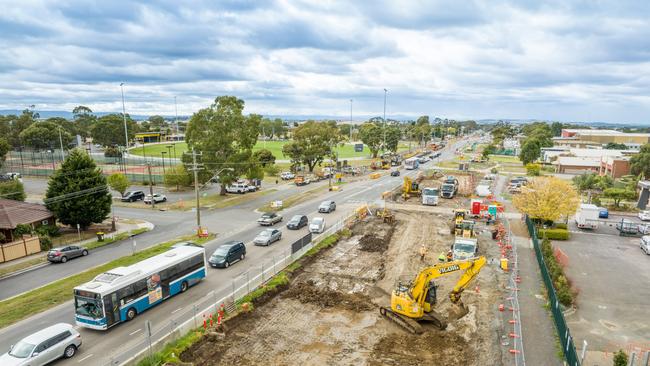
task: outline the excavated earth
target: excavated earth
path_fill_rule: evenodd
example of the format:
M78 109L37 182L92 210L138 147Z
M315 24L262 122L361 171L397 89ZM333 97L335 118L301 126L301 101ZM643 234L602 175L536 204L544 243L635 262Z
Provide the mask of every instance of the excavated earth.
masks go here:
M381 316L377 308L390 305L390 293L399 279L410 279L424 267L435 263L439 253L447 250L453 240L449 225L452 216L417 212L397 211L395 224L389 225L372 216L353 227L353 236L322 252L295 277L288 288L266 303L228 321L225 338L205 337L180 355L182 360L195 365L488 365L499 365L508 360L507 349L499 343L504 333L503 322L497 309L506 278L492 262L484 267L477 280L462 296L469 312L460 319L456 318L456 306L451 304L447 295L459 277L453 275L438 279L438 304L435 310L448 317L449 326L443 332L425 324L423 335L413 335ZM498 254L498 248L484 232L480 238L480 253L492 257ZM425 260L421 261L418 251L423 243L428 249Z

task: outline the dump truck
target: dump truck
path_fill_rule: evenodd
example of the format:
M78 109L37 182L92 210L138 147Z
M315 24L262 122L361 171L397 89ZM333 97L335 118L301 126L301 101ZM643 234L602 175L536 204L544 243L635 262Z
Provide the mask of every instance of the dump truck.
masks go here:
M472 258L476 256L478 252L478 241L476 237L470 238L466 238L457 236L454 241L452 248L452 260L466 260Z
M451 199L452 198L457 194L458 188L458 180L453 176L447 176L443 184L441 186L441 195L443 198L447 198Z
M421 194L422 198L422 204L425 205L431 205L435 206L438 205L438 202L440 194L440 189L438 188L428 187L423 189Z

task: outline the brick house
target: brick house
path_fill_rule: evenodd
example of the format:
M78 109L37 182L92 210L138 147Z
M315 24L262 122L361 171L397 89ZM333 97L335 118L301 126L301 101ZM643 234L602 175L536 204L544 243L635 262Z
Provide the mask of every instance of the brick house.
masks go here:
M21 224L28 225L35 229L43 225L55 225L55 216L44 205L35 203L30 203L6 199L0 199L0 231L4 234L6 243L17 239L14 234L16 227Z

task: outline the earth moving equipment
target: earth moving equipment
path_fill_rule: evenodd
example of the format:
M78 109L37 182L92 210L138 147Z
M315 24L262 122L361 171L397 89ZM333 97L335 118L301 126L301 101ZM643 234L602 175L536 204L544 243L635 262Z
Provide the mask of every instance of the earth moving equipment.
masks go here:
M454 217L452 221L454 232L455 232L457 228L460 228L462 222L469 214L468 210L464 209L454 209L453 213Z
M383 159L378 159L373 161L370 166L372 170L386 170L390 169L391 165L391 163L390 159L386 158L381 158Z
M449 296L452 303L461 307L464 316L468 311L461 300L461 294L478 274L486 262L486 258L482 256L465 261L455 261L437 264L422 270L412 282L406 283L399 282L391 295L391 308L380 307L380 314L396 323L412 333L420 334L423 330L419 322L426 321L433 323L437 328L444 330L448 324L445 318L433 310L437 300L436 296L437 288L434 279L464 270L460 278L456 283Z
M390 197L391 197L392 193L391 191L387 191L382 193L381 197L384 202L383 207L384 205L383 209L377 209L376 214L377 217L382 219L384 223L387 223L392 224L394 221L394 216L390 210L386 207L386 203L385 200Z
M404 178L403 187L403 198L406 200L411 197L414 196L419 196L421 193L417 179L414 182L409 176L405 176Z
M454 230L454 235L457 237L470 238L474 238L475 236L474 230L475 222L471 220L461 220L460 222L456 222Z

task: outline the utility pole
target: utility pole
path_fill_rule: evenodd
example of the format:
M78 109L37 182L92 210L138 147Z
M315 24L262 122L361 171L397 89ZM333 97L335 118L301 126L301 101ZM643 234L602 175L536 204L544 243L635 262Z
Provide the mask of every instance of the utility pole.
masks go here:
M153 186L152 177L151 166L151 162L146 162L146 165L148 170L149 180L149 184L151 200L152 209L155 209L155 202L153 194Z
M386 106L387 90L388 89L384 88L384 108L383 119L384 123L383 140L383 148L385 152L386 146L386 129L387 125L386 120Z
M200 204L199 188L198 179L198 171L202 169L202 164L197 164L196 157L202 155L202 153L197 153L193 147L192 150L192 166L190 170L193 171L194 176L194 180L196 203L196 210L197 230L197 234L201 234Z
M122 99L123 111L123 120L125 132L125 149L128 150L128 137L127 126L125 108L124 95L123 88L124 82L120 83Z
M61 152L61 156L62 162L63 162L65 158L64 153L62 141L61 127L59 125L59 136Z
M177 98L178 97L174 96L175 110L175 127L176 133L174 134L178 135L178 121L177 104ZM175 136L175 140L177 137L178 136Z
M353 125L352 118L353 99L350 99L350 143L352 143L352 131Z

